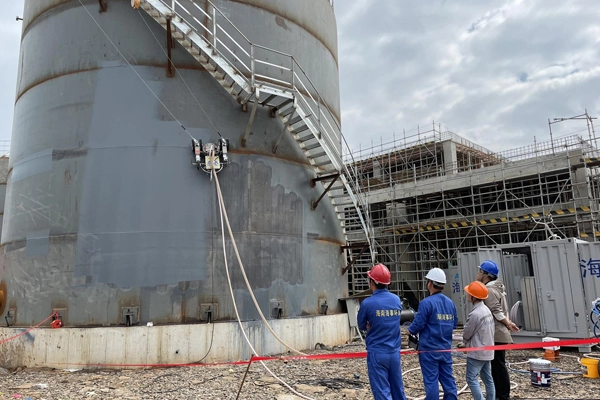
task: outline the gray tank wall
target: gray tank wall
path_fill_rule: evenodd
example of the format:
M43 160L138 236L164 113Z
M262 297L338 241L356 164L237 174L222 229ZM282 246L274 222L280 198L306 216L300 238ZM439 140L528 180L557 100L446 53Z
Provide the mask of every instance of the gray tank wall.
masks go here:
M234 317L225 274L214 182L190 165L189 137L115 50L77 1L26 0L2 243L0 279L7 282L9 308L16 309L16 323L20 326L33 324L48 316L53 308L67 308L65 318L67 325L107 325L121 323L121 307L140 306L141 322L170 323L199 321L200 303L218 302L220 320ZM286 136L276 155L269 151L282 130L281 122L268 117L268 110L259 109L246 148L238 146L250 116L178 45L172 57L182 76L166 78L166 57L144 22L163 44L166 32L145 14L131 9L128 1L110 2L108 12L98 13L98 2L88 0L84 3L149 86L193 135L206 143L219 137L185 85L184 79L221 133L231 141L233 163L219 174L231 223L248 275L263 312L269 313L269 299L284 300L284 317L317 314L319 298L327 298L330 312L341 311L337 299L347 294L345 279L341 277L343 235L330 203L323 200L315 211L310 211L310 201L318 197L322 189L309 187L312 170L295 142ZM227 240L227 251L238 306L244 319L258 318L233 257L232 244ZM315 56L331 52L318 40L310 40L310 33L299 28L290 44L308 56L312 46ZM323 74L332 78L331 88L337 88L337 68L331 68ZM258 26L273 15L252 16ZM330 37L335 36L334 25L320 27ZM231 4L232 10L245 5ZM337 92L332 101L340 103Z

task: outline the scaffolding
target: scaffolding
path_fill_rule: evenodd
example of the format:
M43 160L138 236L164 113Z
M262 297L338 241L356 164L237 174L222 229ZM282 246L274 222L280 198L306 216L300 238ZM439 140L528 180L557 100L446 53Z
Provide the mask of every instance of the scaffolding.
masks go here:
M377 260L387 265L392 273L390 290L401 296L423 298L426 292L424 276L431 268L438 267L444 269L457 264L457 254L495 245L571 237L592 241L600 241L600 220L598 214L598 201L600 197L600 160L594 137L587 140L578 135L553 138L549 141L495 153L433 123L426 129L421 128L385 143L355 152L351 166L368 198L369 213L374 226ZM371 264L364 254L349 249L353 267L348 270L350 294L357 294L369 289L365 274Z

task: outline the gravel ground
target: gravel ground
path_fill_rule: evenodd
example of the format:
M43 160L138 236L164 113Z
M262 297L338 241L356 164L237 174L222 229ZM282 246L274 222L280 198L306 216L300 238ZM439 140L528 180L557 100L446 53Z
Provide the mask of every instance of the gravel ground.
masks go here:
M235 399L247 368L244 364L173 368L158 368L138 370L109 370L73 371L46 369L19 369L15 371L0 370L0 399L55 399L59 400L92 399ZM314 399L373 399L369 388L365 358L353 359L307 361L269 361L265 364L277 375L300 393ZM529 374L510 371L511 380L518 386L512 391L512 399L600 399L600 379L585 378L578 374L552 374L552 385L548 388L532 387ZM271 376L260 363L254 363L250 368L238 399L268 399L285 400L300 399ZM404 376L406 394L411 397L424 396L420 370L409 371L418 367L417 355L403 355L402 360L403 371L408 371ZM577 360L579 353L562 350L560 361L553 363L553 367L566 371L581 372L581 367ZM507 352L507 361L513 364L542 356L542 350ZM460 353L454 357L454 374L460 389L464 386L465 360ZM358 343L335 348L331 351L313 349L310 354L324 354L336 352L355 352L364 351L364 345ZM517 369L528 370L528 363L513 365ZM458 397L464 399L473 398L467 391Z

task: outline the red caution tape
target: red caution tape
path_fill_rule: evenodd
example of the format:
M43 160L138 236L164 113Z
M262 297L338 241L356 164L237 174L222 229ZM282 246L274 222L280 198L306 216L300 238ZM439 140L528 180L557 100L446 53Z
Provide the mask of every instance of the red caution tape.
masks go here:
M356 358L366 358L367 352L354 352L352 353L338 353L292 356L277 357L267 356L253 356L250 360L229 362L194 364L189 363L173 364L89 364L67 363L60 363L64 365L91 367L155 367L159 368L176 367L188 367L228 365L246 365L258 361L286 361L309 360L351 359ZM565 340L549 342L538 342L514 344L488 346L484 347L464 348L456 348L444 350L436 350L430 352L463 352L487 350L506 350L529 349L539 348L553 346L570 346L594 344L600 344L600 338L592 338L590 339L585 339ZM430 351L401 350L401 355L406 355L422 353L426 353Z
M526 343L498 345L481 347L461 348L442 350L437 350L441 352L465 352L487 350L510 350L527 349L559 346L568 347L583 345L589 345L600 344L600 338L592 338L588 339L581 339L563 340L548 342L532 342Z

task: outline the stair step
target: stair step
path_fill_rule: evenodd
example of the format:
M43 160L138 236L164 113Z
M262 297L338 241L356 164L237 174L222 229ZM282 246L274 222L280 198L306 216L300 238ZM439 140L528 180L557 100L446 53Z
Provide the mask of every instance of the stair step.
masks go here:
M311 157L313 159L314 159L328 155L327 154L327 153L323 151L315 154L313 154L312 153L308 156Z
M270 94L265 100L260 102L261 105L266 105L272 100L275 98L279 97L278 96L274 94Z
M211 62L205 62L207 63L202 63L202 65L205 69L206 70L212 73L217 71L217 67L210 63Z
M320 148L322 147L320 142L316 141L316 142L309 145L305 145L301 148L303 148L303 150L307 151L315 149Z
M219 82L219 84L223 87L229 92L229 90L233 88L234 85L235 87L235 83L231 82L231 83L225 79L221 79L217 81Z
M312 139L315 139L314 135L310 134L302 137L298 137L296 140L297 142L302 143L306 142Z
M313 166L317 167L321 167L331 165L333 165L331 160L328 159L328 160L313 164Z
M304 124L299 127L295 128L293 128L292 132L296 134L303 132L309 129L309 127L305 124Z
M283 118L287 117L293 113L294 113L295 109L293 106L292 107L288 107L282 110L282 109L278 107L278 112L279 116L283 119Z
M293 99L286 99L286 100L276 106L279 110L282 110L286 109L287 106L292 105L293 105ZM291 108L293 108L292 106ZM289 107L288 108L289 110Z
M336 169L330 169L328 170L322 170L317 172L318 175L321 176L331 175L332 174L340 172Z
M291 126L299 122L303 121L303 118L299 116L297 116L291 120L286 122L289 126Z
M348 194L344 193L340 193L342 194L336 194L330 195L330 198L335 199L347 198L349 197Z
M203 55L199 53L199 54L195 56L196 60L201 64L204 66L204 65L208 63L208 58Z

